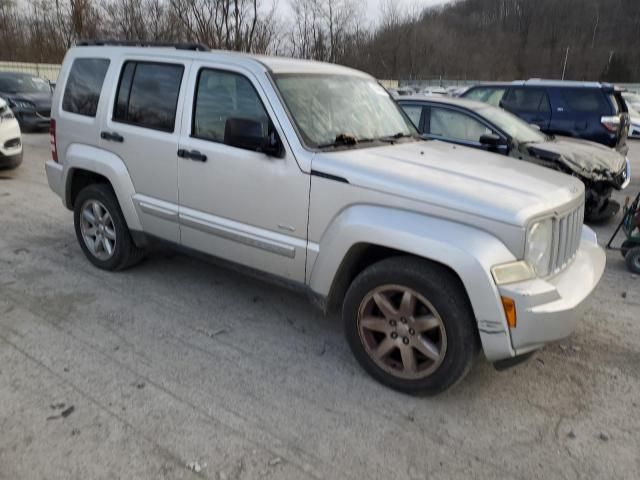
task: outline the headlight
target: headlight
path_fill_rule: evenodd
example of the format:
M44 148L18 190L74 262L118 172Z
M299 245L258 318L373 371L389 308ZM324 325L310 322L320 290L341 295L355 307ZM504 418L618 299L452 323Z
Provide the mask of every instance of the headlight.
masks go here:
M4 121L5 120L10 120L15 118L11 110L10 109L5 107L6 108L0 109L0 122Z
M23 109L31 110L35 110L35 105L32 103L28 101L22 100L9 100L13 107L14 106Z
M525 252L525 259L534 270L539 277L544 277L550 274L551 249L553 234L552 230L553 224L551 219L547 219L533 224L529 228L527 234L527 240Z

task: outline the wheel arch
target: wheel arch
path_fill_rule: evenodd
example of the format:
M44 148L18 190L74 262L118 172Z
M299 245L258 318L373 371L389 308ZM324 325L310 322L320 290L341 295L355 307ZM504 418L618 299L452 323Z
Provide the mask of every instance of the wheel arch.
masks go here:
M369 265L390 256L409 255L430 261L443 267L454 273L459 280L473 308L484 352L490 361L511 357L514 353L499 293L490 272L491 266L515 260L514 256L501 241L489 233L470 226L412 212L374 206L360 206L347 208L329 225L320 242L318 254L313 264L308 266L309 275L308 280L309 286L315 294L325 299L326 309L334 309L340 303L350 283L357 274Z
M70 209L74 208L75 199L82 188L93 183L108 183L113 189L129 229L135 231L142 231L142 226L132 198L135 193L135 189L125 164L120 158L110 152L86 145L73 144L68 149L65 156L64 173L64 202L66 207Z

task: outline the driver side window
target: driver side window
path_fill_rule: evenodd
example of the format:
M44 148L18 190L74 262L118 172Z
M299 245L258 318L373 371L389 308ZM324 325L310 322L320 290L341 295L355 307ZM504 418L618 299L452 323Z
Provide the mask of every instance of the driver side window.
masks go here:
M478 143L482 135L493 133L491 129L475 119L463 113L445 108L431 107L430 120L430 134L442 137L443 139Z
M228 118L257 121L261 126L263 136L267 136L269 125L269 117L255 89L251 83L245 76L235 73L209 69L202 69L199 74L196 89L192 128L192 136L200 139L223 143L225 139L225 131Z

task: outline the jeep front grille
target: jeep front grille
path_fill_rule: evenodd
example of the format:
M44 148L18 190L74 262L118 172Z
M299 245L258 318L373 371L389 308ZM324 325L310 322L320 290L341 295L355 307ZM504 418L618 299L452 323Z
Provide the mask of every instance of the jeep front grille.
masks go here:
M576 209L563 216L557 217L554 221L553 238L553 249L551 263L551 272L555 274L567 267L574 259L579 247L584 219L584 202Z

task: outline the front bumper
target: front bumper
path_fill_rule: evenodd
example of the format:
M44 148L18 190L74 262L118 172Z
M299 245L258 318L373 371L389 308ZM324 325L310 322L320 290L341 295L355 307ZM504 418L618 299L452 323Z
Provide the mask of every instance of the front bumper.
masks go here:
M598 246L595 233L585 225L583 229L580 247L572 264L556 276L548 279L536 279L503 286L499 288L500 295L514 300L516 305L517 323L515 328L510 329L512 345L516 355L521 355L540 348L548 343L564 339L572 333L584 313L586 301L599 282L605 269L606 257L602 248Z
M20 153L9 155L3 155L0 151L0 169L10 169L18 167L22 163L23 155L22 151L18 152Z
M50 115L48 112L28 111L14 111L14 113L19 122L21 127L24 129L32 130L37 129L45 129L49 128L50 122Z

